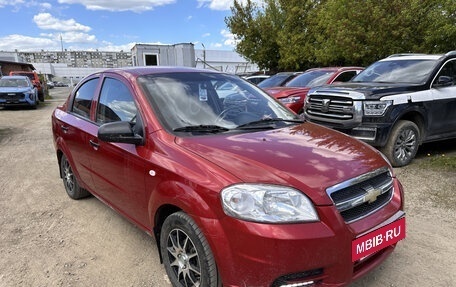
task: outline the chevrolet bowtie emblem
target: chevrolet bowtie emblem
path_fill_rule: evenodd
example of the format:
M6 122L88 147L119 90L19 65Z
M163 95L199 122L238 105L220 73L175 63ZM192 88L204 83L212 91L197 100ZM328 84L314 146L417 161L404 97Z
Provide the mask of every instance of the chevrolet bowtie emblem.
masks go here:
M377 188L369 187L365 189L366 193L364 197L364 202L372 203L376 201L378 196L380 196L383 192L384 191L380 188Z

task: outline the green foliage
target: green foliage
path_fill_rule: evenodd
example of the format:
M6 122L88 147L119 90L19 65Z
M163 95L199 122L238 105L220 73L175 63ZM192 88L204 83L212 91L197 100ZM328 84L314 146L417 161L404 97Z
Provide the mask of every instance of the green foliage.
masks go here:
M309 67L336 65L361 65L366 66L379 59L395 53L444 53L455 49L456 37L456 1L452 0L287 0L264 0L264 6L260 7L248 0L244 6L235 0L231 16L226 18L227 25L238 41L237 51L264 69L279 70L303 70Z
M281 18L283 14L279 13L275 5L274 1L266 1L271 3L261 9L255 4L248 0L244 7L236 0L235 0L231 10L233 15L225 19L227 26L234 35L237 42L236 51L251 61L256 63L262 69L266 68L274 70L278 65L279 57L277 39L277 31L281 29Z

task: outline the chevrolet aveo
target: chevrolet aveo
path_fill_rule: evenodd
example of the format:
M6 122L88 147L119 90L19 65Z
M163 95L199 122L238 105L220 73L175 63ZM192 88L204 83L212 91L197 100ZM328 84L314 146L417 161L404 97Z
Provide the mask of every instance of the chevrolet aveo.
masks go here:
M359 141L338 132L304 121L259 88L236 76L212 71L171 67L137 67L110 70L90 75L80 82L63 105L56 108L52 116L53 135L60 172L67 193L73 200L94 195L156 239L162 261L172 286L344 286L372 270L391 254L398 241L405 237L405 215L403 211L403 190L390 165L378 151ZM226 83L237 86L232 94L217 95L217 87Z

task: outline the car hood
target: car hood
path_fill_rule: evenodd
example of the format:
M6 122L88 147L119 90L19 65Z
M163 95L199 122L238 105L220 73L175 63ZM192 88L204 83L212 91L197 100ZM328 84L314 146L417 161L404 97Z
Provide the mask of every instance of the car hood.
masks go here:
M370 171L388 165L378 152L366 144L338 132L309 123L304 124L287 128L272 130L234 134L223 134L211 136L176 138L176 143L220 167L240 179L241 182L278 184L279 185L291 186L304 192L318 205L328 205L333 204L326 193L326 188Z
M339 93L354 92L358 92L364 94L366 99L378 99L385 96L396 94L413 92L418 91L424 89L424 85L417 84L401 83L387 83L365 82L348 82L344 83L340 83L319 87L313 89L308 93L313 93L314 90L318 90L318 93L333 92Z
M32 90L31 88L27 87L0 87L0 92L7 93L17 93L28 92Z
M268 94L278 99L279 98L287 97L293 95L298 94L302 94L306 95L310 89L309 87L305 87L301 88L297 87L274 87L272 88L268 88L264 89Z

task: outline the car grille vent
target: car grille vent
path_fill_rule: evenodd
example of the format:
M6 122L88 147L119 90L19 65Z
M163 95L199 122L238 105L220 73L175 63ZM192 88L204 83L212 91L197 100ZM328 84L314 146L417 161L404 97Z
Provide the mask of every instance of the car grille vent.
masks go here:
M322 278L320 278L323 273L323 269L321 269L323 268L305 271L299 273L289 274L276 279L271 286L272 287L289 286L308 286L309 284L302 285L298 283L309 280L312 280L314 284L312 284L312 286L318 284L319 282Z
M353 100L349 98L329 96L316 96L312 95L307 99L306 106L306 111L309 115L316 116L321 118L325 118L341 120L352 120L354 117L354 105Z
M24 94L22 93L0 93L0 98L4 99L5 100L15 100L24 99Z
M327 192L336 206L344 220L348 223L361 219L373 213L385 205L391 200L393 193L393 180L388 168L384 168L375 171L347 181L327 189Z

